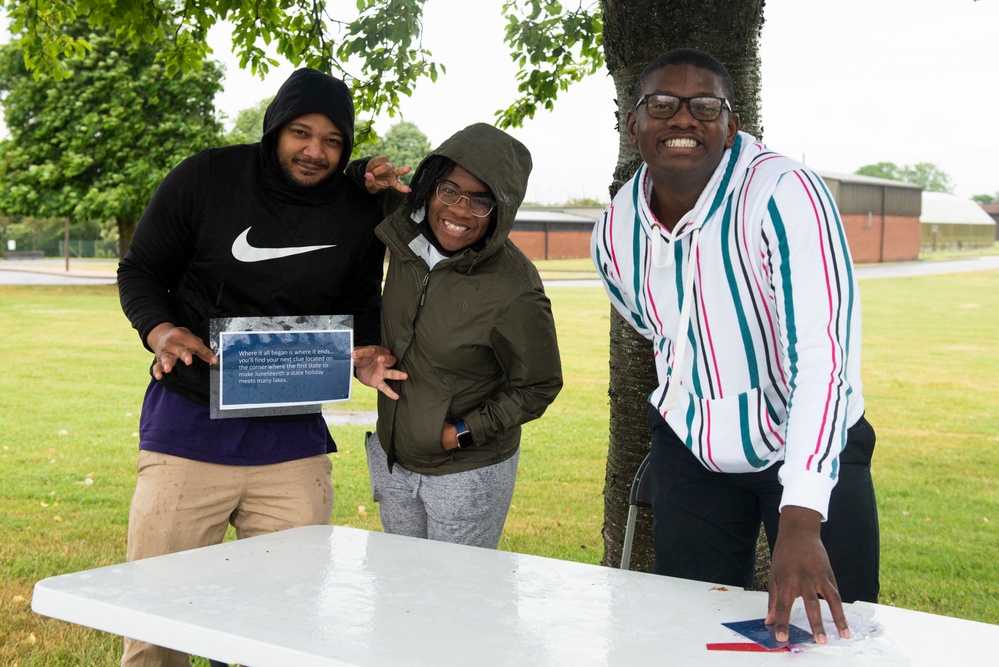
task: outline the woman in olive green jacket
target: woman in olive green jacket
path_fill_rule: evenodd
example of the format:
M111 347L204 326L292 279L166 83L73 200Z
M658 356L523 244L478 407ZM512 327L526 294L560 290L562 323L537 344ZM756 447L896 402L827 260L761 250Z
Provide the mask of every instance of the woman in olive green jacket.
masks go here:
M561 367L551 307L535 267L508 238L525 192L533 161L526 147L508 134L487 124L475 124L456 133L419 164L407 201L375 230L391 252L382 305L382 347L355 354L360 380L379 390L377 435L368 440L368 453L373 492L386 532L496 548L513 494L522 424L541 416L562 387ZM392 356L375 357L388 348Z

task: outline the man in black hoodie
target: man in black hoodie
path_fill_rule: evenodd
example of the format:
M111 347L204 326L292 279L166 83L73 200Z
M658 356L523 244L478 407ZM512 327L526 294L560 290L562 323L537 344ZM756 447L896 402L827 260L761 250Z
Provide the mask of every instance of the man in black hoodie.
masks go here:
M383 201L343 175L353 146L354 109L346 84L317 70L300 69L289 76L266 111L261 143L209 149L182 161L160 184L138 224L133 241L117 272L122 309L154 357L141 415L137 486L130 510L127 556L130 561L221 542L230 522L240 538L305 525L329 523L333 501L329 452L336 449L323 416L211 419L209 408L209 365L218 360L207 344L211 318L353 314L355 346L379 345L380 289L385 249L373 231L384 215ZM127 639L122 665L190 665L187 655ZM407 171L380 160L369 166L375 177L406 191L397 176Z

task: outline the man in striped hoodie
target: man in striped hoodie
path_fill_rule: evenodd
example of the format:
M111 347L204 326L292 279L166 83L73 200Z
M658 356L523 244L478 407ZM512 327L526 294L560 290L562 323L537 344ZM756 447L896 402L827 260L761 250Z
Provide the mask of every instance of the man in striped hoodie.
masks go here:
M591 253L613 305L634 328L652 341L659 386L649 397L655 570L659 574L740 586L751 583L760 521L773 551L767 624L775 624L778 640L786 640L791 606L801 596L816 642L826 643L818 598L825 598L840 636L850 636L841 601L877 601L879 546L877 513L870 469L876 434L865 418L860 375L860 304L851 258L837 209L822 179L803 165L771 151L739 128L739 117L732 111L733 82L725 67L712 56L691 48L667 51L647 66L636 85L634 107L627 115L628 134L645 161L594 226Z

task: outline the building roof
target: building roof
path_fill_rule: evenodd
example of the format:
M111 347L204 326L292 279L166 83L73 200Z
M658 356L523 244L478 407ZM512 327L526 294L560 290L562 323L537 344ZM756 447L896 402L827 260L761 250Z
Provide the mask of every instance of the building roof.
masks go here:
M833 180L848 183L855 183L886 186L891 187L907 189L921 189L921 186L894 180L880 178L855 174L849 174L817 170L817 173L825 180Z
M572 209L572 213L567 211L570 209L536 208L520 208L515 217L516 222L593 223L602 213L604 209L588 208Z
M948 193L931 192L923 191L922 196L922 213L920 217L920 223L943 224L966 224L995 226L996 222L978 203L970 199L964 199Z

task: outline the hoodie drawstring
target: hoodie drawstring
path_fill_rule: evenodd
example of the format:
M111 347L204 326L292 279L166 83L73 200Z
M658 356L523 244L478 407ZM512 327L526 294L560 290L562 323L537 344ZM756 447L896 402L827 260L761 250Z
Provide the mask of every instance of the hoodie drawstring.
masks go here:
M658 230L657 238L652 243L652 261L655 267L659 269L665 268L673 264L673 251L667 252L666 262L662 262L662 249L664 245L668 248L672 249L673 245L676 241L676 232L681 225L679 224L675 225L673 230L666 230L664 226L657 221L653 221L651 224L654 231Z
M690 250L688 254L688 263L683 282L683 302L681 308L678 329L675 340L675 353L669 376L669 384L665 397L663 408L666 412L674 409L676 393L681 382L679 374L683 372L683 368L687 347L686 335L689 327L691 306L693 299L692 293L698 245L699 228L694 228L691 234ZM673 253L669 252L668 263L658 267L662 268L672 262ZM657 253L655 249L659 244L654 244L653 255L653 260L655 263Z

